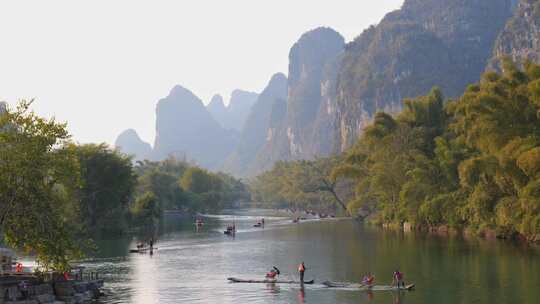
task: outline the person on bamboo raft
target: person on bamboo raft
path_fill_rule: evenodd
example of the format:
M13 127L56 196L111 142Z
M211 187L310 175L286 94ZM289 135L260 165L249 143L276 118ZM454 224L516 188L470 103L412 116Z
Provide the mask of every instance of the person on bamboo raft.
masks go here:
M268 279L277 279L277 277L280 273L280 271L277 267L273 266L273 268L267 273L265 277Z
M396 269L393 274L393 285L397 285L397 287L401 287L399 286L405 287L404 277L403 273Z
M298 270L300 277L300 282L303 283L304 281L304 275L306 268L304 262L303 262L298 266Z
M374 282L375 277L371 274L373 273L369 273L363 277L361 284L367 286L372 286Z

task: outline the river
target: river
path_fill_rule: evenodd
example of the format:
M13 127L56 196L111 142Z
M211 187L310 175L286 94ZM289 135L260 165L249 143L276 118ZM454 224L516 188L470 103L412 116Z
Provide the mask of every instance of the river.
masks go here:
M263 210L240 210L223 215L206 217L204 226L198 230L191 220L170 216L165 219L160 230L154 254L128 254L129 248L135 247L135 238L97 241L100 251L92 258L84 262L85 266L100 273L105 280L104 296L99 303L314 303L497 303L540 303L540 251L536 248L499 241L491 241L410 233L405 234L364 226L352 220L308 220L294 225L287 215ZM318 284L325 280L358 282L364 273L372 271L378 284L388 284L395 267L404 272L406 281L416 283L416 290L408 292L367 292L355 290L330 289ZM315 279L316 283L302 289L296 285L250 284L227 283L226 277L260 279L274 264L282 271L281 279L297 278L296 269L301 260L307 265L306 280ZM235 220L238 231L234 238L226 236L222 232L225 226ZM266 219L265 229L254 228L253 224L262 216Z

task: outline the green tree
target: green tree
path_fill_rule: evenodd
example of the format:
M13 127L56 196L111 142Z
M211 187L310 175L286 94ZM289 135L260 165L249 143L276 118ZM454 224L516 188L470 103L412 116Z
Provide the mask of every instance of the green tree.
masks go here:
M491 72L484 74L480 83L469 86L461 97L445 104L439 91L435 88L429 95L404 101L404 111L395 117L382 113L377 114L372 125L368 127L356 145L345 154L343 161L334 170L334 176L356 179L355 197L348 204L349 209L364 209L375 215L379 222L400 224L406 221L421 226L449 225L455 227L469 227L477 230L496 229L500 237L509 237L520 234L530 239L538 239L540 235L540 202L538 198L540 163L540 66L526 62L524 70L520 70L512 63L505 59L502 74Z
M8 109L0 115L0 229L6 242L14 247L36 256L38 263L46 269L64 270L69 268L69 261L81 257L82 253L81 249L82 243L76 241L75 234L77 230L70 226L70 220L65 212L74 203L73 189L77 188L79 179L77 159L72 150L67 148L70 137L64 124L58 123L53 119L47 120L36 115L28 109L33 102L21 101L15 110Z
M162 211L159 201L156 195L150 192L146 192L141 197L140 195L131 207L132 220L136 222L138 225L142 224L149 225L153 224L161 217Z
M250 187L253 194L253 199L265 202L265 204L277 204L277 206L285 204L289 207L300 209L314 209L319 211L336 212L336 206L338 206L347 212L347 208L343 199L344 194L340 183L334 177L331 173L334 167L339 163L339 159L334 157L322 158L311 161L304 160L288 162L280 162L276 163L272 170L266 172L258 176L251 182Z
M81 175L81 188L76 191L79 203L78 207L80 216L78 222L82 224L86 231L93 233L111 233L116 234L123 233L127 227L126 217L129 211L129 204L132 199L136 181L136 177L134 173L131 158L111 149L105 144L90 144L77 146L72 144L71 148L78 157Z
M199 194L205 193L213 191L220 191L222 188L222 181L216 176L203 169L196 167L191 167L185 172L180 180L180 184L183 190Z
M232 202L245 199L249 197L247 189L243 183L229 175L222 173L213 173L183 161L179 161L173 158L169 158L159 162L143 161L136 164L135 171L138 176L137 180L136 195L138 198L148 192L152 192L155 196L160 205L162 210L180 210L186 212L190 212L214 210L232 206Z

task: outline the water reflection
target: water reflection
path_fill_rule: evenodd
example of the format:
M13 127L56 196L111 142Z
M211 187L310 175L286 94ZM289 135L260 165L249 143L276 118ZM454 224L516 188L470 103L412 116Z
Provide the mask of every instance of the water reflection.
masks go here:
M159 303L157 296L158 292L159 272L156 272L156 262L152 255L138 254L132 259L135 263L135 269L133 285L134 292L133 303Z
M270 294L279 294L280 292L280 288L278 284L271 283L267 283L266 286L267 292L268 290Z
M304 284L302 284L298 294L298 299L297 297L298 301L296 301L300 304L306 303L305 302L305 288Z
M404 292L397 292L393 293L393 303L396 304L400 304L402 303L402 299L405 295L404 296Z

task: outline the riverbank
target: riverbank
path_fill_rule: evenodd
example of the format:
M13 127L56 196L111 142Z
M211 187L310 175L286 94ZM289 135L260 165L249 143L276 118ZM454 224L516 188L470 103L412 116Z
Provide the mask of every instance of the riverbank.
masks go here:
M38 280L35 276L26 275L5 275L0 277L0 304L40 304L44 303L67 304L77 304L88 303L99 298L102 294L101 289L103 286L103 280L98 279L86 280L74 280L47 282Z
M540 245L540 234L527 236L516 232L512 234L504 234L499 232L495 229L489 228L474 229L469 227L459 228L451 227L448 225L439 225L435 226L415 225L409 222L399 223L382 223L371 220L367 220L366 223L378 226L384 229L393 230L400 230L407 233L414 232L423 232L436 235L445 236L461 236L464 238L472 238L476 237L488 240L509 240L522 242L530 244Z

